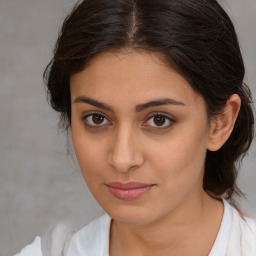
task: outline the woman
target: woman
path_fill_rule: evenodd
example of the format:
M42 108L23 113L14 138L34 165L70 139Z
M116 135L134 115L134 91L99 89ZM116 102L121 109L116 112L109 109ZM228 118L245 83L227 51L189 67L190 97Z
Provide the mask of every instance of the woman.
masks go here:
M216 1L202 0L111 0L86 0L77 5L65 20L56 45L54 56L45 73L51 106L60 113L60 124L66 129L71 131L74 148L84 179L98 203L103 207L107 214L67 237L57 230L42 239L38 238L18 255L46 255L51 251L52 255L64 254L69 256L86 255L90 256L143 255L176 255L245 256L256 255L256 222L241 215L235 208L234 195L243 195L236 183L237 173L237 163L249 149L253 136L253 116L250 91L243 82L244 67L234 27L228 16Z

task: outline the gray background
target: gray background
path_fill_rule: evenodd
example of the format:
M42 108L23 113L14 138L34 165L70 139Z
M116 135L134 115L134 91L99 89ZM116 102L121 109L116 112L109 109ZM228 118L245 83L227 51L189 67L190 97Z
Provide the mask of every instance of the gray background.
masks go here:
M62 220L72 223L73 229L88 222L103 212L97 205L87 189L80 174L79 169L73 157L66 154L66 136L57 131L57 114L47 105L42 78L44 68L51 58L51 54L59 28L63 19L76 0L0 0L0 94L0 227L0 256L11 255L18 251L25 245L32 241L35 235L41 235L51 226ZM251 87L255 96L256 88L256 0L229 0L222 5L229 12L233 19L239 36L242 50L247 68L246 81ZM239 183L248 196L248 200L241 201L242 208L252 217L256 217L256 190L255 186L256 176L255 168L256 162L256 149L254 144L249 155L245 160L239 178Z

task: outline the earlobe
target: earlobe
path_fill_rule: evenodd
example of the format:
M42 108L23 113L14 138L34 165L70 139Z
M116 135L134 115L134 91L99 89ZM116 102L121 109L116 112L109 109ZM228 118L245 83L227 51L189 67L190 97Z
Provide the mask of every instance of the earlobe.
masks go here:
M207 146L207 149L211 151L216 151L220 149L228 139L232 132L240 109L241 104L241 100L239 96L236 94L234 94L227 100L226 105L222 112L211 121L209 134Z

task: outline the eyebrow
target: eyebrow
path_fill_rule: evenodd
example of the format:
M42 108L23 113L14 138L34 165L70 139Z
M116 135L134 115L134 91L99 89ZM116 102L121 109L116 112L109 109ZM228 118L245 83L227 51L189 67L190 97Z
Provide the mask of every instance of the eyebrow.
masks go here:
M187 106L184 103L170 98L164 98L162 99L158 99L145 103L137 105L136 104L135 110L136 112L140 112L148 108L153 107L165 105L174 105ZM85 103L104 109L108 111L114 112L112 107L107 104L103 103L88 97L84 96L78 96L74 101L74 103Z
M77 97L74 101L74 103L86 103L97 107L100 108L113 112L113 110L110 106L106 104L93 99L88 97L82 96Z
M136 112L140 112L150 107L160 106L165 105L177 105L184 106L186 105L182 102L169 98L164 98L162 99L158 99L142 104L137 105L136 108Z

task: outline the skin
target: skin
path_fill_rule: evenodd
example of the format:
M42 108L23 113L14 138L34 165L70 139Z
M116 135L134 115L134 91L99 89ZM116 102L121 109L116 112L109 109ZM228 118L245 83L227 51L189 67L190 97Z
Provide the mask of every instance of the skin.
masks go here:
M162 61L161 54L122 50L118 52L105 52L92 59L86 66L84 70L71 76L70 80L71 96L71 122L72 138L75 151L83 176L89 188L97 201L113 219L111 224L110 241L110 256L121 255L159 255L208 255L217 236L223 214L223 206L221 202L208 196L203 189L203 179L205 158L207 149L216 150L221 147L228 138L232 130L240 105L240 99L236 94L231 97L223 114L210 123L207 115L204 99L193 91L186 80ZM118 199L112 195L106 185L110 182L118 182L125 183L133 181L153 185L149 191L136 199L127 201ZM166 98L172 99L169 104L141 107L142 104ZM160 114L162 119L159 125L154 117ZM95 114L100 114L101 119L97 120ZM101 104L95 104L95 100Z

